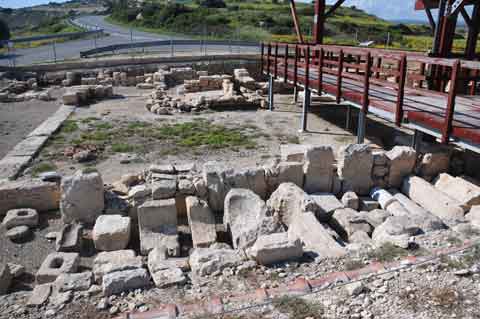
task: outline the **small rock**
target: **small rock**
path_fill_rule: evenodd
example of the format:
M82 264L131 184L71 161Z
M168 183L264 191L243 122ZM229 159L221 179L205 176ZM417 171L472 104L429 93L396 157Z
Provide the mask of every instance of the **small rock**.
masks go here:
M366 288L362 282L355 282L345 286L346 292L347 290L348 295L353 296L357 296L366 291Z
M11 275L14 277L12 278L17 278L25 273L25 267L21 265L12 263L7 263L8 268L9 267Z
M46 234L45 237L47 240L52 241L56 240L56 239L58 235L58 233L56 232L50 232Z
M472 275L472 273L470 269L463 269L461 270L456 271L455 270L454 275L461 277L464 277Z
M45 312L45 316L48 317L52 317L56 315L56 313L54 309L50 309L46 311Z
M113 315L119 312L119 308L116 306L112 306L109 311L110 314Z

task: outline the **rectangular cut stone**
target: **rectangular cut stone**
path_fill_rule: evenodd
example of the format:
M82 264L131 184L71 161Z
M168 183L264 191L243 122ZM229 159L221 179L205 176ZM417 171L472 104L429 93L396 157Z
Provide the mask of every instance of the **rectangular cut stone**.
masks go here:
M30 162L33 158L33 155L21 156L10 156L8 155L0 160L0 184L3 180L7 180L16 178L21 172Z
M40 136L44 135L48 136L52 134L57 131L60 126L68 117L75 110L75 106L62 105L55 113L41 124L33 131L27 137L36 136Z
M415 176L410 176L404 179L402 187L402 192L415 202L424 208L428 211L442 219L448 226L454 224L464 221L464 209L461 207L461 203L445 194L423 179Z
M140 235L140 246L142 254L147 254L154 248L164 246L168 251L171 256L178 256L179 252L179 248L177 228L177 216L176 203L175 199L170 199L166 200L162 200L148 201L138 208L138 220Z
M216 233L215 224L215 217L213 213L208 206L208 204L204 201L192 196L188 196L185 200L189 225L191 229L192 239L194 248L201 247L207 247L211 244L215 242L217 237Z
M36 280L38 284L41 284L50 282L55 281L58 276L65 273L76 273L80 259L80 258L78 253L63 253L53 253L48 255L43 262L36 274Z
M128 270L111 273L104 276L103 281L103 292L105 296L108 296L130 290L147 287L149 284L149 276L147 270L143 269L135 269L131 270Z
M293 162L301 162L303 163L305 159L305 150L307 146L306 145L296 144L288 144L286 145L280 145L280 149L281 159L282 161Z
M346 254L346 250L331 236L327 230L316 218L314 213L310 212L306 212L295 216L290 223L289 234L290 238L294 238L296 237L300 239L304 245L304 250L313 252L322 258L335 257L339 257Z
M45 182L35 179L27 179L29 180L9 181L0 183L0 215L5 214L8 210L16 208L31 208L41 212L58 209L59 207L60 194L58 184L50 182Z
M282 233L278 233L260 236L252 247L246 253L262 265L267 265L301 258L303 254L303 250L301 242L298 238L290 239L287 232Z
M342 150L339 157L338 172L340 177L343 181L343 192L352 191L360 195L367 195L373 185L372 177L371 176L373 164L373 156L368 145L362 144L350 144Z
M304 188L307 193L322 192L331 192L332 190L334 162L335 161L332 148L328 146L311 146L305 149L305 156L304 173L305 175Z
M100 252L95 258L93 262L93 270L95 282L100 282L104 275L109 273L114 272L132 269L142 268L143 264L140 256L136 256L135 252L132 250L116 250L118 251L104 252Z
M395 146L393 149L386 153L387 158L389 159L390 167L388 182L390 187L399 187L402 183L403 177L410 175L413 171L415 167L417 157L416 152L413 148L404 146Z
M460 177L454 177L446 173L441 173L438 177L434 182L435 188L460 202L466 209L470 209L473 205L480 205L480 187Z
M336 210L342 208L344 208L344 205L339 201L335 195L326 193L316 193L318 194L313 194L309 196L321 207L323 211L324 211L331 216L334 212Z
M48 136L31 136L33 137L28 137L23 140L19 143L9 152L7 156L33 156L37 154L37 153L49 138Z

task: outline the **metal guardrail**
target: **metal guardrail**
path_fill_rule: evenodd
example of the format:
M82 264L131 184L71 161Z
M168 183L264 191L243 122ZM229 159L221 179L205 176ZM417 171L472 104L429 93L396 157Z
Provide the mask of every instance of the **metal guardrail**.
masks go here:
M125 43L106 46L80 52L80 57L85 58L89 56L101 53L108 52L113 52L121 50L132 49L161 46L168 46L172 47L183 46L190 46L197 45L202 47L211 46L226 46L249 47L255 47L260 48L260 44L256 42L242 41L209 40L161 40L157 41L139 42L129 43Z
M21 43L35 41L44 40L48 39L77 37L90 35L103 33L104 29L98 29L100 30L95 30L80 32L65 33L61 34L44 35L28 37L24 37L7 40L4 40L0 41L0 43L4 45L9 43Z

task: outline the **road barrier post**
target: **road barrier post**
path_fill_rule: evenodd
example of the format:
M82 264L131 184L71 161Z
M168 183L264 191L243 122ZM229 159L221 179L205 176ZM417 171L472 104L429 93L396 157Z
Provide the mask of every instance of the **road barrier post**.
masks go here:
M174 57L174 46L173 39L170 39L170 53L171 57Z
M55 39L52 43L52 44L54 59L55 64L57 61L56 46L56 41Z

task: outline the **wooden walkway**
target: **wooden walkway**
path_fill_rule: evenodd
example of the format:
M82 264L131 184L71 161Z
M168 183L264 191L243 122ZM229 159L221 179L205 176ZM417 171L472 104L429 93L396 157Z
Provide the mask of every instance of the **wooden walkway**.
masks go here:
M450 59L438 59L425 57L417 53L388 51L376 49L365 49L349 47L301 45L276 43L262 46L262 68L264 73L315 92L330 95L336 98L337 103L344 101L360 109L361 116L371 113L393 122L398 126L406 126L421 132L437 137L444 143L453 143L480 153L480 97L477 85L480 80L480 63ZM431 76L435 72L440 75L438 81L429 83ZM436 85L441 91L428 90L427 85Z

